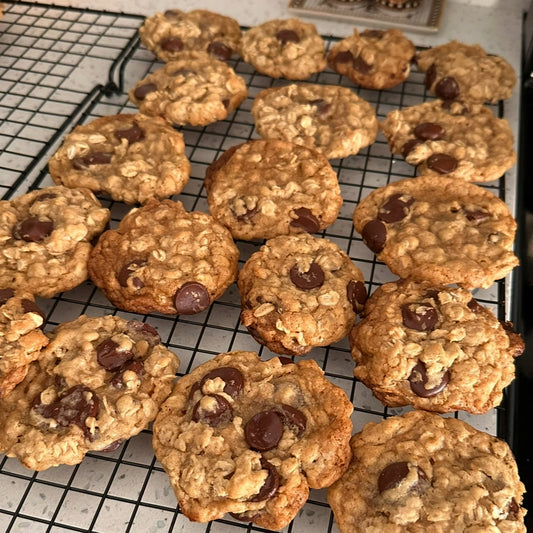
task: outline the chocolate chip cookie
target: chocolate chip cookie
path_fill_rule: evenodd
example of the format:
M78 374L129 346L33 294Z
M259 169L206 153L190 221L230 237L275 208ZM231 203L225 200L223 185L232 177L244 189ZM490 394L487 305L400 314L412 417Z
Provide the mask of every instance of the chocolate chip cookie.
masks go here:
M387 139L392 152L403 155L408 163L418 166L418 172L424 175L439 176L444 175L469 181L480 182L492 181L501 177L516 161L516 153L513 147L514 140L512 131L507 120L496 118L490 108L456 102L436 100L398 110L391 111L381 123L380 127Z
M41 348L48 344L48 339L41 329L45 318L43 313L36 304L32 295L24 291L15 291L10 288L0 289L0 398L6 396L16 385L22 381L27 374L29 363L39 357Z
M288 525L305 503L311 488L322 488L331 485L344 471L350 459L349 443L352 427L350 419L353 407L343 390L330 383L313 360L284 364L277 357L262 362L255 352L229 352L218 356L196 368L178 381L170 397L162 406L153 426L153 444L156 456L169 476L182 513L192 521L207 522L231 513L232 517L278 531Z
M366 299L366 289L361 271L335 243L325 238L318 238L306 233L294 235L281 236L268 240L261 249L253 254L240 271L238 281L242 305L241 320L255 339L275 353L293 355L303 355L316 346L326 346L338 341L347 335Z
M230 17L202 9L198 9L187 12L177 9L171 9L147 18L139 29L139 33L142 43L160 59L167 62L177 59L183 51L205 51L215 58L221 60L228 60L235 52L239 54L242 32L238 22Z
M338 73L347 77L355 83L363 87L377 90L391 88L405 81L410 73L410 65L416 51L415 46L399 29L379 30L365 30L360 33L354 28L352 35L336 43L328 53L327 60L330 67Z
M148 117L141 114L119 114L98 118L86 125L79 125L66 137L62 145L49 161L50 174L55 183L71 187L86 187L96 193L106 193L114 200L131 204L144 203L151 198L164 198L181 192L189 180L190 165L185 153L185 146L182 134L173 128L161 117Z
M281 140L254 140L230 148L217 160L208 167L204 184L207 191L207 200L210 211L217 221L229 228L234 238L247 240L271 238L276 236L305 231L315 233L324 229L335 221L342 204L342 198L336 174L326 157L313 150Z
M62 464L78 464L89 450L104 451L114 449L123 441L145 429L155 417L161 403L170 394L179 362L178 357L163 346L156 330L148 324L115 316L91 317L82 316L74 321L61 324L50 335L50 343L41 353L39 360L32 363L25 379L6 397L0 401L0 447L9 457L17 457L28 469L41 470Z
M329 159L346 157L373 143L378 132L378 124L374 107L348 88L334 85L302 84L292 84L282 87L273 87L262 90L254 100L251 111L254 117L256 129L262 138L284 140L316 150L323 154Z
M489 54L479 45L469 45L454 40L448 43L421 51L416 55L416 62L419 69L425 73L425 82L427 89L443 100L458 100L474 103L496 102L510 97L516 82L516 74L512 66L503 58L497 55Z
M459 188L456 179L443 176L438 178L422 176L398 181L373 191L356 206L353 216L355 229L361 234L366 245L399 277L438 285L456 283L465 288L485 288L508 274L519 262L513 251L513 243L517 224L505 203L488 190L464 181Z
M519 477L516 463L510 448L504 441L474 428L462 421L454 418L444 418L436 414L423 411L413 411L401 416L391 417L379 423L370 423L351 439L353 458L347 471L328 491L328 500L341 533L394 532L406 531L443 532L487 531L525 532L524 517L526 511L521 505L525 488Z
M514 358L522 353L525 344L518 334L512 331L512 323L501 323L490 310L479 304L466 289L431 285L403 280L382 285L369 297L361 319L350 332L351 354L357 364L353 374L372 390L375 396L388 406L411 405L416 408L445 413L460 410L478 414L484 413L501 403L504 388L514 379Z
M11 200L0 201L0 287L5 288L23 289L35 295L47 298L75 287L87 279L87 260L92 248L91 241L105 229L110 217L109 210L102 207L91 191L84 188L68 188L61 185L33 191Z
M193 314L201 312L211 305L236 278L239 252L228 230L217 222L209 215L198 211L187 212L180 202L151 200L144 206L133 210L124 217L116 229L106 231L100 238L89 259L89 269L90 277L112 303L121 309L142 313L157 311L168 314Z
M150 74L136 84L129 92L129 99L140 108L141 113L151 116L161 116L174 125L204 126L227 117L247 96L246 81L224 62L214 58L206 52L182 52L177 59L169 62L163 67Z

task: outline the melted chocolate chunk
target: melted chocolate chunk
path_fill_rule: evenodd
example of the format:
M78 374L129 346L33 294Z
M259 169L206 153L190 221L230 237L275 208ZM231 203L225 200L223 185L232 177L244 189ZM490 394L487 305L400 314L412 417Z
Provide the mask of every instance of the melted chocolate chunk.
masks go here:
M107 453L115 451L119 448L123 441L124 440L116 440L108 445L107 447L99 451L104 452L106 452Z
M316 106L316 114L321 117L322 117L326 116L329 112L331 108L331 104L325 100L323 99L316 99L309 102L311 105Z
M365 285L362 281L355 281L351 280L347 286L347 296L348 300L352 305L353 310L357 313L361 311L367 299L367 291Z
M437 76L437 69L435 64L432 64L427 70L425 76L425 80L424 80L426 88L429 90L435 81Z
M121 287L128 287L128 280L136 270L147 264L147 261L144 259L137 259L131 261L122 267L120 271L117 276L117 279ZM132 280L132 284L135 288L139 289L144 287L144 283L139 277L134 277Z
M275 467L269 462L265 459L261 457L261 463L262 469L267 470L268 474L263 485L256 496L251 497L249 501L254 502L264 501L270 499L277 491L279 487L279 475Z
M218 377L224 381L225 385L223 391L224 392L233 398L236 398L244 386L244 378L242 373L237 368L231 367L220 367L212 370L201 379L200 386L201 388L207 380L212 380Z
M119 344L109 338L99 344L96 348L97 360L100 365L107 370L114 371L118 369L126 362L134 358L134 353L129 350L119 350Z
M221 395L214 394L208 396L214 400L213 410L207 410L201 407L200 401L193 407L192 416L193 421L205 423L213 427L216 427L224 423L230 422L233 418L233 410L229 402Z
M247 222L251 220L259 211L258 207L255 207L251 209L247 209L245 213L240 215L235 215L235 212L234 214L236 219L240 222Z
M419 139L424 140L437 140L442 139L445 135L445 129L440 125L436 123L426 122L415 127L414 132L415 136Z
M115 135L119 140L123 139L127 140L129 144L134 144L132 143L138 142L144 139L144 131L135 123L133 123L130 128L126 129L118 130L115 131Z
M122 366L120 368L115 374L111 381L111 385L117 389L121 389L124 385L123 378L126 371L134 372L139 378L142 378L144 374L144 366L143 361L139 360L134 360L128 362Z
M178 52L183 50L184 46L183 41L177 36L171 37L165 40L161 43L161 48L166 51L171 52Z
M300 38L296 32L292 30L288 29L282 29L276 33L276 38L284 44L288 42L292 42L296 43L300 42Z
M24 313L33 313L38 315L42 317L43 321L46 319L46 315L44 313L37 305L34 301L25 298L21 300L21 304L24 311ZM1 302L0 300L0 304L1 306Z
M276 410L269 410L260 412L253 416L246 424L244 429L245 439L252 449L260 451L267 451L275 448L281 439L283 432L283 422L281 417Z
M309 233L317 233L320 229L320 223L316 216L312 212L311 210L305 207L302 207L294 210L294 212L297 218L291 220L290 225L294 227L302 228L304 230Z
M518 520L519 517L520 507L514 498L512 498L509 504L508 508L507 519L510 520L514 521Z
M367 63L361 56L358 56L353 59L353 68L359 72L364 75L369 74L372 70L373 66Z
M405 326L411 329L422 332L432 331L435 329L438 319L438 314L436 309L428 304L416 303L409 304L405 304L401 306L402 321Z
M415 139L411 139L404 144L401 150L402 155L405 159L414 148L423 142L422 140L414 138Z
M474 298L473 298L467 303L467 307L474 313L483 312L485 308Z
M130 320L127 324L127 329L132 332L141 335L148 341L150 345L154 346L160 343L161 339L159 334L156 328L147 323L142 322L137 320Z
M381 494L387 490L397 487L409 473L409 466L407 462L396 462L390 464L383 469L378 478L378 490ZM429 485L429 482L427 476L421 467L417 466L418 480L410 489L411 491L415 491L421 494L426 490Z
M343 50L345 51L341 51L335 55L333 60L335 64L340 63L353 63L354 59L354 57L351 51L349 50Z
M385 224L379 220L371 220L364 225L362 232L362 236L365 243L374 253L378 254L384 249L387 236L387 232Z
M450 372L446 371L443 375L440 383L432 388L426 388L428 380L426 366L422 361L418 361L418 363L414 366L408 379L410 383L410 387L414 394L422 398L430 398L442 392L449 382L450 378Z
M54 222L47 220L41 220L36 217L30 217L15 226L12 231L13 238L17 240L23 240L27 242L41 242L53 232L54 228Z
M134 97L139 100L144 100L148 94L157 91L157 85L153 83L147 83L137 87L134 91Z
M96 152L91 152L85 156L76 158L72 160L72 164L75 169L80 170L85 170L88 166L106 164L110 164L112 157L113 153L94 151Z
M389 224L403 220L409 213L409 207L414 203L414 198L408 195L401 193L391 195L388 199L378 210L378 219Z
M176 292L174 298L175 307L178 314L196 314L206 309L210 305L211 301L209 293L205 286L198 282L191 281L183 284Z
M13 289L9 288L3 288L5 289L0 289L0 306L4 305L7 301L15 295L15 291Z
M426 161L428 168L432 169L441 174L447 174L452 172L456 169L458 165L458 161L453 157L447 154L442 153L438 153L430 156Z
M289 275L292 282L297 288L304 290L310 290L319 287L324 283L325 277L323 270L318 264L313 262L310 266L309 270L305 272L301 272L296 264L290 269Z
M436 84L435 89L435 94L440 98L444 100L453 100L457 98L460 93L460 89L458 84L454 77L444 77Z
M480 223L485 221L491 218L491 214L488 212L481 209L475 210L468 210L463 207L463 212L468 220L476 223Z
M287 404L282 404L276 408L276 412L280 415L282 420L284 424L288 427L299 437L305 432L307 423L307 418L303 412Z
M207 48L207 52L212 56L219 60L225 61L229 59L233 54L233 50L229 47L223 43L218 41L212 41Z

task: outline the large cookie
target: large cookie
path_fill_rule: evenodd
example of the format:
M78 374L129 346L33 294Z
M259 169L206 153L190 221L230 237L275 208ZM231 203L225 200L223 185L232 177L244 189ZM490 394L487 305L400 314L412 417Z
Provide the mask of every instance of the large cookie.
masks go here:
M129 92L129 99L140 108L141 113L151 116L161 116L174 125L183 125L204 126L227 117L247 97L247 88L244 79L236 74L232 68L222 61L215 59L206 52L182 52L177 59L165 64L165 66L150 74L136 84Z
M525 488L519 477L515 460L509 447L504 441L475 429L463 421L423 411L413 411L401 416L391 417L379 423L369 423L351 441L353 459L346 473L328 491L328 500L341 533L394 532L425 532L432 533L480 531L525 533L524 521L525 510L520 506Z
M336 174L326 157L313 150L281 140L254 140L230 148L207 169L204 183L210 211L215 219L230 229L234 238L247 240L271 238L275 236L305 231L315 233L324 229L336 220L342 203L341 193Z
M456 283L466 288L487 287L510 272L519 262L513 251L513 243L516 230L516 223L506 204L491 192L472 183L464 182L458 188L456 179L443 176L438 178L421 176L397 181L373 191L356 206L353 216L354 226L370 249L398 276L437 285Z
M377 90L391 88L403 82L409 76L411 61L415 54L416 50L412 42L398 29L380 30L365 30L360 33L354 28L352 35L336 43L328 53L327 60L332 69L347 77L355 83L363 87Z
M514 378L514 358L522 353L525 345L520 336L512 331L512 324L499 322L492 312L479 304L466 289L430 285L409 281L399 281L381 285L366 302L362 320L355 325L350 333L351 352L356 364L354 375L373 390L375 396L388 406L411 405L416 408L444 413L459 410L480 414L500 404L504 389Z
M418 166L418 172L424 175L439 176L444 175L469 181L484 182L500 178L516 161L516 154L513 148L513 134L507 120L496 118L489 108L439 100L435 100L399 110L391 111L380 125L393 153L403 155L408 163Z
M183 51L205 51L215 58L221 60L228 60L235 52L239 53L242 33L238 22L232 18L216 13L201 9L192 10L187 12L177 9L171 9L147 18L139 29L139 33L142 43L160 59L166 62L177 59Z
M109 220L109 210L102 207L91 191L84 188L71 188L57 186L33 191L9 201L0 201L0 287L22 289L40 297L50 297L57 293L74 288L88 278L87 261L92 248L91 241L104 230Z
M373 143L378 132L378 124L374 108L348 88L334 85L302 84L293 84L282 87L275 87L262 90L255 98L251 111L254 117L256 129L262 138L273 139L281 139L319 151L329 159L346 157Z
M254 523L261 527L276 530L284 528L296 515L308 498L309 488L322 488L331 485L344 471L350 459L349 442L352 429L350 418L353 407L343 390L331 384L314 361L284 364L276 357L262 362L255 352L231 352L220 355L198 367L178 381L170 397L162 406L153 426L153 444L156 456L168 474L182 513L192 521L205 522L220 518L227 512L237 519Z
M416 61L419 69L425 72L425 84L430 91L443 100L459 100L473 103L496 102L510 97L516 82L516 74L512 66L502 57L496 55L488 54L480 45L469 45L454 40L448 43L424 50L417 54Z
M327 346L345 337L355 321L356 313L361 310L366 298L366 290L362 274L347 255L333 242L324 238L318 238L306 233L294 235L281 236L268 240L261 249L253 254L240 271L238 281L242 305L241 320L256 340L278 354L303 355L316 346Z
M145 206L133 210L124 217L116 229L106 231L100 238L89 259L89 272L92 280L115 306L128 311L147 313L154 311L169 314L192 314L205 310L236 278L239 252L228 230L216 222L210 215L198 211L187 212L180 202L150 200Z
M39 360L32 363L25 379L6 397L0 401L0 448L9 456L18 458L28 469L41 470L62 464L78 464L89 451L104 451L114 449L123 441L145 429L156 416L159 406L171 391L179 362L178 358L161 344L157 331L148 324L114 316L92 317L80 316L76 321L61 324L50 335L50 343L41 353Z

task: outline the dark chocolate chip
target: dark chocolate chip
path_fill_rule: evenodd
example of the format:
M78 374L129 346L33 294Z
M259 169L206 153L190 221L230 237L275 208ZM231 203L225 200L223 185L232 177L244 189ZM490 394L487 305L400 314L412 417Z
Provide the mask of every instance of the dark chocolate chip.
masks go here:
M16 225L13 229L12 234L13 238L19 240L23 240L27 242L41 242L53 232L54 228L53 222L48 220L41 220L36 217L31 217Z
M144 100L148 94L157 91L157 85L153 83L144 83L146 84L140 85L134 90L134 97L139 100Z
M127 329L137 334L139 334L143 337L148 341L150 345L155 345L160 343L161 339L159 334L156 328L147 323L142 322L137 320L130 320L127 324Z
M85 170L89 166L93 165L110 164L112 157L113 153L95 151L88 154L82 157L79 157L72 160L72 165L75 169L80 170Z
M292 30L288 29L284 29L279 31L276 33L276 38L284 44L288 42L292 42L296 43L300 42L300 38L296 32Z
M473 222L480 223L485 221L491 218L491 214L488 212L481 209L475 210L470 210L463 208L463 212L468 220Z
M178 314L196 314L206 309L211 304L211 299L206 287L198 282L192 281L184 283L176 292L174 299L175 306Z
M482 312L485 308L474 298L472 298L467 304L467 306L471 311L475 313Z
M263 411L256 414L247 422L244 429L245 439L252 449L260 451L267 451L275 448L281 439L283 432L283 424L282 419L275 409Z
M458 97L460 93L460 89L458 84L454 77L445 77L438 81L435 87L435 94L440 98L444 100L452 100Z
M331 104L325 100L323 99L316 99L309 102L311 105L316 106L316 113L318 116L322 116L322 117L328 114L331 108Z
M229 513L231 517L237 520L244 522L252 522L257 519L260 515L261 514L255 511L246 511L248 512L238 513Z
M437 76L437 69L435 64L433 63L427 70L425 76L425 80L424 80L426 88L429 90L435 81Z
M148 263L145 259L137 259L131 261L122 267L120 271L117 276L117 280L122 287L128 287L128 281L129 279L135 271ZM138 289L144 287L144 283L139 277L134 277L132 280L132 285Z
M278 356L279 360L282 365L294 364L294 360L289 357L283 356Z
M107 370L114 371L120 368L125 363L133 359L134 355L133 351L119 349L119 344L109 338L99 344L96 348L97 360L100 365Z
M207 48L207 52L212 56L219 60L225 61L229 59L233 54L233 50L229 47L223 43L218 41L212 41Z
M0 289L0 306L4 305L7 301L15 295L15 291L13 289L9 288L3 288L5 289Z
M309 233L317 233L320 229L320 223L316 216L312 212L311 210L305 207L301 207L296 209L293 211L297 218L291 220L290 225L294 227L300 228Z
M290 270L289 275L292 282L297 288L304 290L310 290L319 287L324 283L325 276L323 271L319 264L312 262L308 271L304 272L301 271L296 263Z
M440 383L432 388L425 388L428 381L426 366L422 361L418 361L416 365L414 366L408 379L410 383L410 387L414 394L423 398L430 398L440 393L448 385L450 378L450 372L446 371L443 375Z
M413 149L420 144L423 142L419 139L413 138L415 139L411 139L404 144L401 150L401 152L404 158L406 158Z
M118 369L111 381L112 386L120 390L124 385L123 379L124 373L128 371L133 372L140 378L144 375L144 366L143 361L139 360L133 360L126 363Z
M32 205L36 203L44 200L57 198L58 195L54 193L44 193L42 194L41 194L34 199Z
M119 439L109 444L106 448L100 450L98 451L109 453L117 450L123 442L124 441Z
M161 43L161 48L166 51L171 52L178 52L184 49L184 44L182 40L177 36L171 37L165 40Z
M333 59L334 63L334 64L341 63L353 63L354 59L354 57L351 51L349 50L343 50L345 51L341 51L335 55Z
M262 469L267 470L268 474L263 485L256 496L251 497L249 501L254 502L258 502L267 500L271 498L277 491L279 487L279 475L275 467L269 462L265 459L261 457L261 463Z
M353 65L354 69L364 75L369 74L372 70L373 66L367 63L361 56L356 56L353 61Z
M443 138L446 132L444 128L440 125L436 123L425 122L415 126L414 133L417 138L423 140L438 140Z
M430 156L426 161L428 168L432 169L441 174L447 174L454 171L458 165L458 161L453 157L443 153L438 153Z
M299 437L305 432L307 424L307 418L303 412L287 404L282 404L276 408L276 412L280 415L284 425L288 427Z
M398 193L389 197L387 201L378 209L378 218L384 222L389 223L397 222L402 220L409 214L409 207L413 204L414 198L408 195L402 193Z
M207 396L214 401L212 406L213 410L207 410L200 405L200 401L193 407L192 416L193 421L205 423L213 427L219 426L221 424L229 422L233 419L233 410L229 402L221 395L214 394Z
M201 388L207 380L212 380L218 377L224 381L225 385L223 391L233 398L237 397L244 385L244 378L242 373L237 368L231 367L220 367L212 370L201 379L200 386Z
M409 467L407 462L396 462L388 465L382 470L378 478L378 491L382 493L387 490L397 487L401 482L409 474Z
M222 103L225 109L228 109L230 105L230 101L229 99L226 99L222 100Z
M364 282L351 280L347 286L347 296L348 300L352 305L353 310L357 313L361 311L367 299L367 292Z
M144 131L135 123L133 123L130 128L126 129L118 130L115 131L115 135L119 140L124 139L128 140L129 145L144 139Z
M507 520L511 520L514 521L518 520L519 517L520 507L514 498L513 497L509 503L507 515Z
M384 249L387 236L387 230L385 224L379 220L371 220L364 225L362 232L362 236L365 243L374 253L378 254Z
M44 313L37 305L34 301L25 298L21 300L21 304L24 311L24 313L33 313L38 315L42 317L43 321L44 321L46 317Z
M255 207L251 209L247 209L245 213L240 215L236 215L234 214L236 219L240 222L246 222L252 219L259 211L258 207Z
M379 39L383 38L385 32L382 30L368 30L368 29L361 32L360 35L361 36L368 38Z
M438 314L436 309L428 304L416 303L409 303L401 306L401 310L403 325L411 329L422 332L432 331L435 329L438 319Z

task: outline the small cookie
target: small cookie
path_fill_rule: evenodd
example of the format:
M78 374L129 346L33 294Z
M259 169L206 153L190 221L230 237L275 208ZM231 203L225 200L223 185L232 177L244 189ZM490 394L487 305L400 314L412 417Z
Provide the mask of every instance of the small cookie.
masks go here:
M92 248L91 241L103 231L108 223L110 215L109 210L102 207L91 191L84 188L71 188L57 186L33 191L9 201L0 201L0 287L26 290L35 295L47 298L60 292L72 289L87 279L87 260Z
M284 364L276 357L262 362L255 352L228 352L220 355L196 368L178 381L170 397L162 406L153 426L153 445L156 456L169 476L182 513L192 521L205 522L220 518L226 513L232 513L232 517L277 531L288 525L307 501L310 489L330 486L344 471L350 459L349 441L352 429L350 418L353 407L343 390L330 383L313 360Z
M197 211L188 213L180 202L150 200L145 206L133 210L124 217L116 229L107 231L101 236L90 257L88 266L91 279L117 308L146 314L155 311L168 314L193 314L203 311L216 299L220 297L228 286L236 279L239 253L229 231L207 214Z
M507 120L496 118L491 110L486 107L465 105L464 103L435 100L399 110L395 110L389 113L384 121L380 122L380 127L388 141L391 151L395 154L402 154L410 165L418 165L418 172L423 175L438 176L444 175L469 181L480 182L492 181L501 177L516 161L516 153L513 148L514 136Z
M456 283L466 288L485 288L508 274L519 262L513 251L513 243L517 225L506 204L488 190L469 182L462 182L459 188L455 179L443 176L438 178L422 176L398 181L373 191L356 206L353 216L354 226L370 249L398 276L437 285Z
M373 143L378 132L378 124L374 108L348 88L334 85L302 84L292 84L287 86L268 88L261 91L254 100L251 111L254 117L256 129L262 138L284 140L316 150L330 159L346 157Z
M115 316L91 317L82 316L74 321L61 324L51 333L50 343L41 353L39 360L32 363L26 379L0 402L0 447L9 456L18 458L26 468L41 470L62 464L72 465L80 462L89 450L109 451L125 440L145 429L156 416L159 406L170 393L179 363L178 358L161 344L157 331L148 324Z
M29 363L39 357L40 350L48 344L48 339L40 329L44 322L44 315L35 303L32 294L7 288L0 290L0 398L6 396L19 383L23 380L27 373Z
M510 97L516 82L516 74L512 66L502 57L486 53L480 45L468 45L454 40L446 44L427 49L417 53L416 62L420 70L425 72L425 83L427 88L438 97L444 100L459 100L472 103L496 102Z
M207 191L207 200L211 214L219 222L229 228L234 238L247 240L271 238L276 236L305 231L315 233L324 229L335 221L342 204L341 193L336 174L326 157L313 150L281 140L254 140L231 148L207 168L204 184Z
M62 145L49 161L50 174L55 183L71 187L86 187L96 193L105 192L114 200L131 204L144 203L151 198L161 199L181 192L189 180L190 165L185 153L185 146L182 134L173 128L161 117L148 117L141 114L119 114L98 118L86 125L79 125L66 137Z
M182 125L203 126L225 118L247 97L247 87L244 79L236 74L232 68L222 61L215 59L206 52L182 52L177 59L168 63L162 68L148 75L129 91L129 99L140 108L141 113L151 116L161 116L174 125Z
M411 405L415 408L444 413L460 410L478 414L484 413L500 404L504 390L514 378L514 358L523 353L524 343L520 336L512 331L512 324L499 322L492 312L479 304L466 289L430 285L409 281L385 283L373 293L366 303L361 319L350 332L351 353L357 365L353 374L372 390L375 396L390 407Z
M276 237L267 241L244 265L239 273L238 282L242 305L241 320L257 341L276 353L292 355L303 355L316 346L327 346L345 337L355 321L356 313L361 310L367 296L362 273L336 244L326 238L317 238L305 233L295 235Z
M380 30L365 30L360 33L354 28L353 35L346 38L335 44L328 54L327 59L329 66L338 73L347 77L355 83L363 87L377 90L391 88L406 80L410 72L410 64L415 54L416 50L412 42L398 29Z
M323 39L318 35L315 25L311 23L306 23L297 18L271 20L250 29L243 34L242 43L242 55L244 60L249 63L259 72L274 78L283 78L291 80L304 80L313 74L320 72L326 68L325 47Z
M526 510L521 505L525 488L519 478L517 466L511 450L504 441L474 428L462 421L454 418L444 418L436 414L423 411L412 411L404 415L392 417L378 423L369 423L351 439L353 458L347 471L328 491L328 500L341 533L394 532L464 532L469 531L525 533L524 517Z
M183 51L205 51L218 60L228 60L235 52L239 53L242 33L238 22L230 17L202 9L198 9L187 12L177 9L171 9L147 18L139 29L139 33L142 43L162 61L167 62L177 59Z

